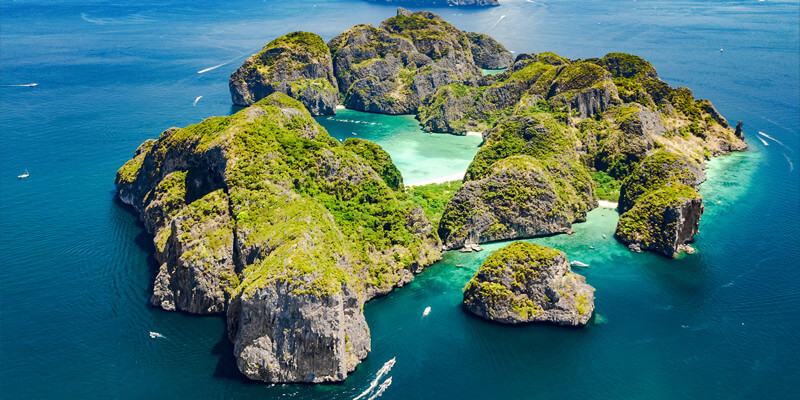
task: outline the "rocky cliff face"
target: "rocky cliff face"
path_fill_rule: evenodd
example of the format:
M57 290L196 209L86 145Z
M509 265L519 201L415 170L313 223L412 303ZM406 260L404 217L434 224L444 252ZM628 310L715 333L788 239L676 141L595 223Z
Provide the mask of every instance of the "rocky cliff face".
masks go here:
M619 241L635 251L646 250L654 251L669 257L675 257L684 249L684 245L692 241L694 236L698 232L700 218L704 210L701 196L693 188L680 184L677 184L650 192L637 201L632 208L620 216L615 235Z
M620 102L611 74L603 68L588 62L572 62L553 53L548 52L537 54L521 54L504 73L483 78L464 91L458 83L440 88L435 94L425 100L419 111L419 118L425 129L431 131L461 134L467 129L485 131L496 121L513 113L514 108L546 100L549 109L562 109L565 113L581 118L591 117Z
M639 198L648 192L676 184L682 184L699 191L699 184L705 180L705 174L702 170L701 166L685 158L662 150L647 157L622 181L618 210L621 214L631 209Z
M233 103L242 106L249 106L275 92L287 94L303 103L313 116L333 114L338 103L338 91L337 82L334 78L332 61L330 51L318 35L306 32L294 32L278 38L266 45L262 51L250 57L230 76L229 85Z
M578 327L586 325L594 311L594 288L587 284L584 277L571 272L565 253L560 251L524 242L515 242L490 254L464 289L463 304L467 310L485 319L508 324L539 322Z
M271 382L327 382L343 380L370 351L370 338L361 310L363 302L407 283L413 275L440 258L441 244L422 210L403 199L402 179L386 153L374 144L355 142L342 145L316 124L302 104L282 94L275 93L230 117L215 117L187 128L166 130L157 140L145 142L117 174L116 184L120 199L138 210L148 231L155 234L156 258L161 264L154 286L152 304L165 309L204 314L225 313L239 368L247 377Z
M486 34L479 33L467 32L466 35L470 42L473 58L477 66L484 69L504 69L509 67L514 61L514 57L511 52L507 50L504 46Z
M570 232L572 222L585 220L586 212L597 206L590 177L579 160L575 149L578 142L574 131L561 126L547 113L534 112L516 116L499 123L489 134L484 144L467 170L464 183L447 205L439 226L439 234L448 249L486 242Z
M441 19L438 15L428 12L413 12L400 8L397 16L383 21L379 28L366 25L358 25L332 39L328 44L333 54L334 71L348 108L365 111L392 114L415 113L421 101L439 87L455 82L469 81L480 77L480 71L473 59L470 43L465 34Z

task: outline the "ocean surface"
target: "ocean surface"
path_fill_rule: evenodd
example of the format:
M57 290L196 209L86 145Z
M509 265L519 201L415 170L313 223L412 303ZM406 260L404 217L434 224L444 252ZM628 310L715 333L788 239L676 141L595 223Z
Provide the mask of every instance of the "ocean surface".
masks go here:
M237 372L221 319L160 311L147 305L155 269L151 241L134 215L114 201L114 173L143 141L172 126L184 126L233 111L226 81L239 64L275 37L297 29L316 32L326 40L357 23L375 23L394 15L394 7L362 1L136 1L1 1L0 6L0 394L3 399L56 398L118 398L353 399L366 390L386 362L396 356L396 365L377 382L393 377L381 399L597 398L601 399L796 398L800 374L800 14L798 1L608 0L501 0L502 6L489 9L432 9L461 29L488 33L516 52L552 51L570 58L600 57L611 51L634 53L649 59L668 84L691 87L696 97L710 99L730 122L742 121L750 151L713 160L702 188L706 209L696 241L697 254L675 260L630 252L612 239L617 212L597 208L574 233L533 241L557 247L591 267L579 271L596 290L596 323L578 330L544 326L507 327L475 319L460 308L461 289L496 244L477 254L449 253L405 287L365 305L372 336L372 353L342 385L268 385L247 381ZM359 137L374 140L387 149L410 184L461 174L479 145L479 138L429 134L421 131L412 116L393 117L342 111L333 120L319 119L336 138ZM150 338L149 331L161 332L165 338ZM16 178L27 169L28 179Z

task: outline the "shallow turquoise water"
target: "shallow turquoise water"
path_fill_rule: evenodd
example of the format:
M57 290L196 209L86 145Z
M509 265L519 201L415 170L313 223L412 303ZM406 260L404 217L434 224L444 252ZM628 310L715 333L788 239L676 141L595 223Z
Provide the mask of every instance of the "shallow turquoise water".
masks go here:
M379 114L374 114L344 109L337 112L336 116L316 118L319 123L326 128L333 137L342 140L355 137L370 140L380 144L390 155L403 176L405 185L415 185L428 183L439 178L446 180L463 180L464 173L477 152L482 141L481 136L458 136L425 132L413 115L392 116Z
M272 2L140 2L131 6L98 1L80 2L39 1L0 2L0 86L38 82L39 87L0 87L0 395L4 398L353 398L367 387L380 367L394 356L393 383L381 398L793 398L800 363L799 314L800 174L800 27L797 1L581 1L504 1L502 7L485 10L435 10L464 30L488 32L516 52L551 50L568 57L594 57L613 50L637 53L651 61L667 83L690 86L698 97L709 98L730 121L743 120L751 151L715 160L702 189L706 206L694 255L677 260L631 253L611 239L616 214L598 209L570 235L536 239L592 266L580 271L597 290L596 310L606 321L579 331L545 326L506 327L474 319L459 308L461 288L492 248L472 256L452 252L406 287L365 305L374 351L343 384L272 386L244 381L233 366L222 320L160 311L146 306L154 270L150 241L133 215L114 202L113 175L142 141L171 126L182 126L232 111L226 79L239 63L274 37L299 28L320 33L325 40L359 22L380 23L395 8L358 1ZM477 138L433 135L421 132L412 117L369 116L344 110L336 118L355 120L374 118L377 126L321 120L335 137L363 137L376 140L388 150L409 183L449 174L467 161ZM769 147L755 138L761 130L786 145L764 138ZM151 340L148 331L162 332L166 339ZM26 168L32 173L27 180L15 178Z

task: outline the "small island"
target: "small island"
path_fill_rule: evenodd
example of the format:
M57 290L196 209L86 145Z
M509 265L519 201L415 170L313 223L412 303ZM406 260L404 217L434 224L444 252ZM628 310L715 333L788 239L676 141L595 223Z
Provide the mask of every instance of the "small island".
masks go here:
M230 75L229 86L233 103L248 107L228 117L213 117L185 128L171 128L141 145L115 176L118 199L134 208L152 237L159 266L150 303L165 310L225 316L239 370L248 378L268 382L341 382L370 353L371 341L363 310L364 303L405 284L449 249L474 249L481 243L567 233L598 204L599 184L618 187L621 214L615 237L633 250L649 250L674 258L696 234L704 205L697 191L706 159L746 148L740 123L734 131L708 100L696 100L688 88L673 88L659 79L652 65L638 56L614 52L599 58L572 60L547 52L514 56L502 45L486 35L461 31L432 12L400 10L378 26L356 25L326 43L315 33L294 32L271 41ZM468 310L506 323L544 321L573 326L585 324L593 311L591 287L569 270L563 252L514 243L495 254L464 292ZM390 156L376 144L361 139L335 140L312 117L334 113L341 104L351 109L386 114L414 113L427 131L458 135L478 132L485 140L461 182L407 189ZM483 76L481 69L505 69L504 73ZM504 302L492 303L499 292Z
M517 324L539 322L564 326L581 327L587 324L594 311L594 288L586 283L584 277L571 271L566 255L561 251L525 242L514 242L490 254L463 290L463 305L470 312L485 319L506 324Z

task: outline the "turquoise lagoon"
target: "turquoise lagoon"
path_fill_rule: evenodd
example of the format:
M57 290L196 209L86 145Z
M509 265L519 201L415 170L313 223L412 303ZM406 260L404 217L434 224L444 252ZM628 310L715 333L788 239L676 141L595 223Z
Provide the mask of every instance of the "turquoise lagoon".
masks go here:
M596 322L580 330L543 326L507 327L473 318L460 308L461 288L497 243L476 254L448 253L408 285L364 306L372 337L372 353L342 385L268 385L247 381L237 372L221 319L164 312L146 305L155 268L150 241L135 216L114 201L113 175L143 140L157 136L162 130L233 112L227 87L227 76L247 57L273 38L295 29L317 32L327 40L356 23L377 23L394 14L394 7L360 1L142 1L133 5L94 0L75 2L37 0L0 2L0 382L2 398L233 398L352 399L364 391L387 360L397 357L384 399L532 398L795 398L800 366L800 251L800 159L800 6L796 1L608 0L507 0L494 9L433 9L461 29L489 33L516 52L554 51L570 58L596 57L615 50L638 54L652 62L667 83L691 87L697 97L709 98L730 121L743 120L750 151L713 160L702 188L706 208L693 255L674 260L645 253L632 253L612 239L617 213L597 208L571 234L531 240L564 250L570 258L591 264L581 272L596 289ZM333 120L319 119L336 138L360 137L377 141L389 151L409 184L459 174L477 149L480 139L424 133L411 116L368 115L343 109ZM150 330L164 334L164 339L150 339ZM27 168L30 178L15 178Z

